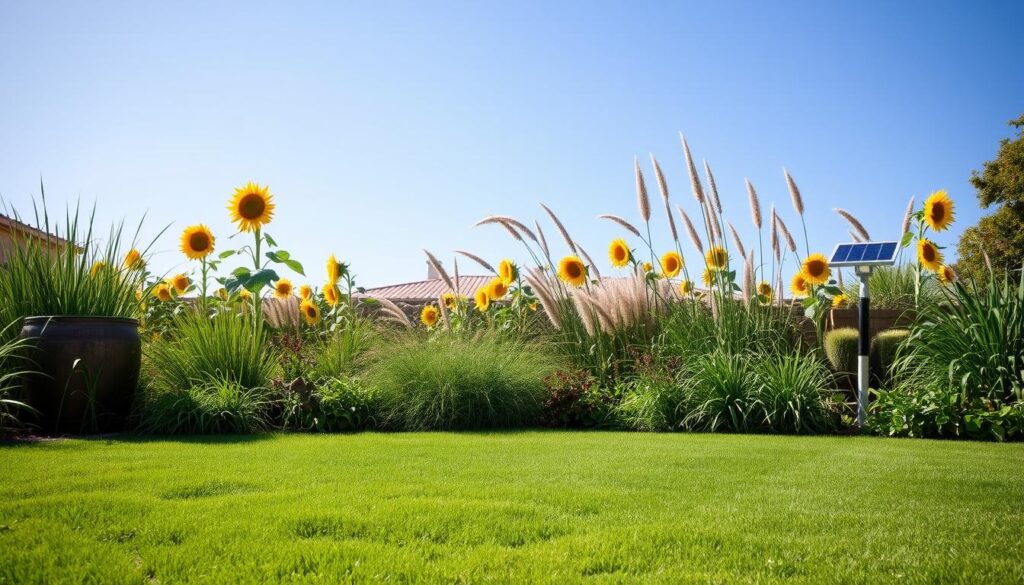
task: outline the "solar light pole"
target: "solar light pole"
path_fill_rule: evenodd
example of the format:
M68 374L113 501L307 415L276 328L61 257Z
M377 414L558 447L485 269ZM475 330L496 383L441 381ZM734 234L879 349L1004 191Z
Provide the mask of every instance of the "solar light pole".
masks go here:
M870 309L869 280L873 267L894 265L898 242L861 242L837 245L828 264L833 268L853 267L860 282L859 289L858 320L857 398L857 411L856 424L861 429L866 421L866 413L868 404L870 351Z

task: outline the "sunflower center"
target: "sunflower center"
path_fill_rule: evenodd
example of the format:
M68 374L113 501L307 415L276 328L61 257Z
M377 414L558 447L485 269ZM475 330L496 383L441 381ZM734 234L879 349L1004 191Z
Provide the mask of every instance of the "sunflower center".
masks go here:
M566 266L566 271L569 276L573 278L579 277L581 273L580 267L575 263L571 263Z
M261 195L253 193L248 193L242 197L238 204L238 209L239 215L248 220L255 220L260 218L263 214L266 208L266 203Z
M937 223L942 222L945 216L945 210L943 204L937 204L932 206L931 214L932 220Z
M621 261L625 259L625 251L621 248L616 248L614 251L615 256L616 260Z
M807 268L809 274L816 277L824 273L825 267L824 263L815 260L808 263Z
M202 232L197 232L190 235L189 240L189 245L193 251L200 252L206 251L210 245L210 239L208 235Z
M924 246L922 250L922 254L926 261L930 262L934 260L935 256L935 250L930 246Z

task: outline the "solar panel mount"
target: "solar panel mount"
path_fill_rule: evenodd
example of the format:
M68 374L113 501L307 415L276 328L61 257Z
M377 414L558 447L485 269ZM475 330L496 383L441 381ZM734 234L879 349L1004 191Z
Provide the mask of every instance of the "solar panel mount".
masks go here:
M882 242L861 242L838 244L830 257L829 265L836 268L843 267L870 266L881 266L894 264L899 245L896 241L884 241Z

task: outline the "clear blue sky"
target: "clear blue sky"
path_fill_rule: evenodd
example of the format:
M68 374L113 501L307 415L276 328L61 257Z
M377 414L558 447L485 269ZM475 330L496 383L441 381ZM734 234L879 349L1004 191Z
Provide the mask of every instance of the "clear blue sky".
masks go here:
M152 264L161 271L187 267L176 248L181 228L200 221L211 225L223 249L232 230L224 207L234 188L250 179L271 185L279 210L268 231L306 265L315 285L324 279L323 260L330 251L349 261L365 286L422 278L424 247L449 260L453 248L470 249L494 261L520 251L499 228L471 226L488 213L540 218L539 200L549 203L604 267L607 241L621 234L614 225L593 218L601 212L636 218L632 164L654 152L665 169L674 200L694 211L677 134L684 131L697 158L709 159L727 212L749 244L753 237L742 179L750 177L765 203L776 201L789 225L797 225L781 170L789 167L805 195L812 247L825 251L846 237L847 226L831 209L843 206L862 218L876 239L896 237L907 198L946 187L958 205L957 227L938 240L954 248L959 232L982 215L968 181L971 171L993 156L1000 138L1011 135L1006 122L1024 112L1024 2L830 2L498 3L152 3L20 2L0 0L0 194L22 212L28 210L42 175L53 209L73 201L98 202L101 221L137 220L148 210L147 234L171 222ZM663 213L656 205L656 225L667 248ZM699 261L686 244L689 265Z

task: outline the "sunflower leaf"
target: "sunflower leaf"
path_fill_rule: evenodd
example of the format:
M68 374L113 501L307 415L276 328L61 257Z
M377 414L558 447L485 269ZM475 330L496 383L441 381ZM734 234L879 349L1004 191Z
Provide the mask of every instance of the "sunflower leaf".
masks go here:
M909 246L913 239L914 233L907 231L903 236L900 243L900 247L903 248Z
M273 281L279 280L278 274L273 269L263 269L251 274L246 278L241 280L244 287L252 292L257 293L263 288L267 286Z
M836 296L842 294L842 290L835 286L827 285L824 289L826 293L832 296Z
M239 267L233 270L231 274L237 278L241 279L241 278L249 276L251 272L249 268L245 267Z
M236 250L227 250L222 252L217 256L222 260L228 258L236 254Z
M270 251L265 254L267 258L276 263L283 264L292 270L304 276L305 276L303 267L298 261L291 259L290 255L286 250Z
M276 242L269 234L265 233L264 232L263 236L265 240L269 245L273 247L277 247L277 243Z

